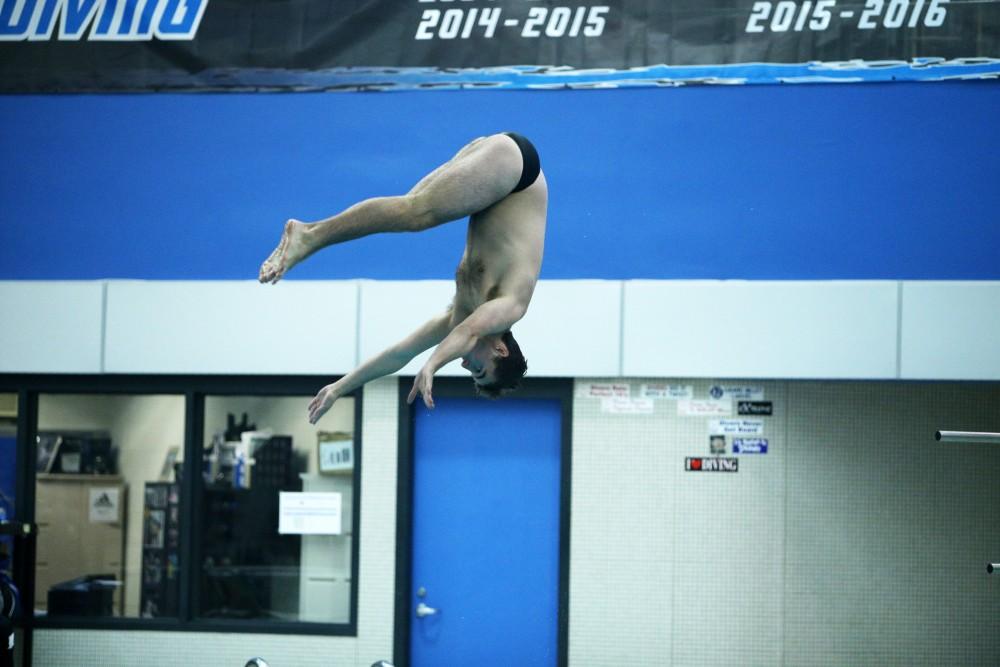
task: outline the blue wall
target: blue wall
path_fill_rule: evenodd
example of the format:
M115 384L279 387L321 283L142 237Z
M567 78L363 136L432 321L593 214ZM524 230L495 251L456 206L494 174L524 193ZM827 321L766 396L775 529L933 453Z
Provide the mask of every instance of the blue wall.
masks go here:
M472 137L505 129L518 129L536 142L551 186L550 223L543 278L998 279L1000 238L1000 86L993 82L897 83L889 84L711 87L593 91L434 91L401 93L217 94L0 97L0 279L250 279L276 242L285 218L315 219L336 212L362 197L402 192ZM371 238L325 251L293 271L290 278L339 279L362 277L386 279L451 278L464 240L464 223L425 233Z

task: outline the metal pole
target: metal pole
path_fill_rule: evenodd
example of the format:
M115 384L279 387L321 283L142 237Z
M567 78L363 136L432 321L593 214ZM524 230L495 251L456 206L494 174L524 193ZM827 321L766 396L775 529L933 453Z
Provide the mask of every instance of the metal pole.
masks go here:
M937 441L945 442L966 443L981 443L1000 444L1000 433L976 432L954 431L937 431L935 437Z

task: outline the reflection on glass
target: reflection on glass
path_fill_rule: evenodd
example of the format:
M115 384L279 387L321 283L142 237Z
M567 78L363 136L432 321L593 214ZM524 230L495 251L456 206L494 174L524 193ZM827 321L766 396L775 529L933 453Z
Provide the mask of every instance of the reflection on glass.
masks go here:
M40 394L39 401L36 455L36 521L38 525L35 596L35 614L66 616L176 616L179 575L177 559L179 532L176 521L171 532L168 518L179 519L179 488L177 483L184 433L184 396L147 395L80 395ZM156 538L149 538L158 517L162 518ZM164 501L154 506L149 503L151 493ZM156 549L147 548L152 541L160 546Z
M324 420L324 428L337 430L335 437L307 423L306 408L311 397L274 397L222 396L205 398L204 483L202 515L199 614L206 618L272 619L340 623L349 621L354 459L342 458L353 452L354 412L353 399L341 399ZM321 469L321 443L333 442L340 447L336 473Z

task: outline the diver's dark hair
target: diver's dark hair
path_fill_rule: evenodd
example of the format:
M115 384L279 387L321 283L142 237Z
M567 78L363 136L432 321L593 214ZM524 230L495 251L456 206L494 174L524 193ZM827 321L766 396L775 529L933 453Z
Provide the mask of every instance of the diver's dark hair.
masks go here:
M495 399L518 388L522 377L526 374L527 363L519 346L509 329L503 334L501 339L506 345L508 352L508 356L498 358L495 367L495 381L489 385L477 385L477 393L491 399Z

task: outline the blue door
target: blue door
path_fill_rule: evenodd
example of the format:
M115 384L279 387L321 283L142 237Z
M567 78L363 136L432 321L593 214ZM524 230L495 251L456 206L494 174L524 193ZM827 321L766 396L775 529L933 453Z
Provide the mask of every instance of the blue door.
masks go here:
M410 594L410 662L413 667L516 665L520 667L555 667L558 659L561 409L559 400L509 399L493 402L480 399L439 397L433 411L417 407L414 428L412 587Z

